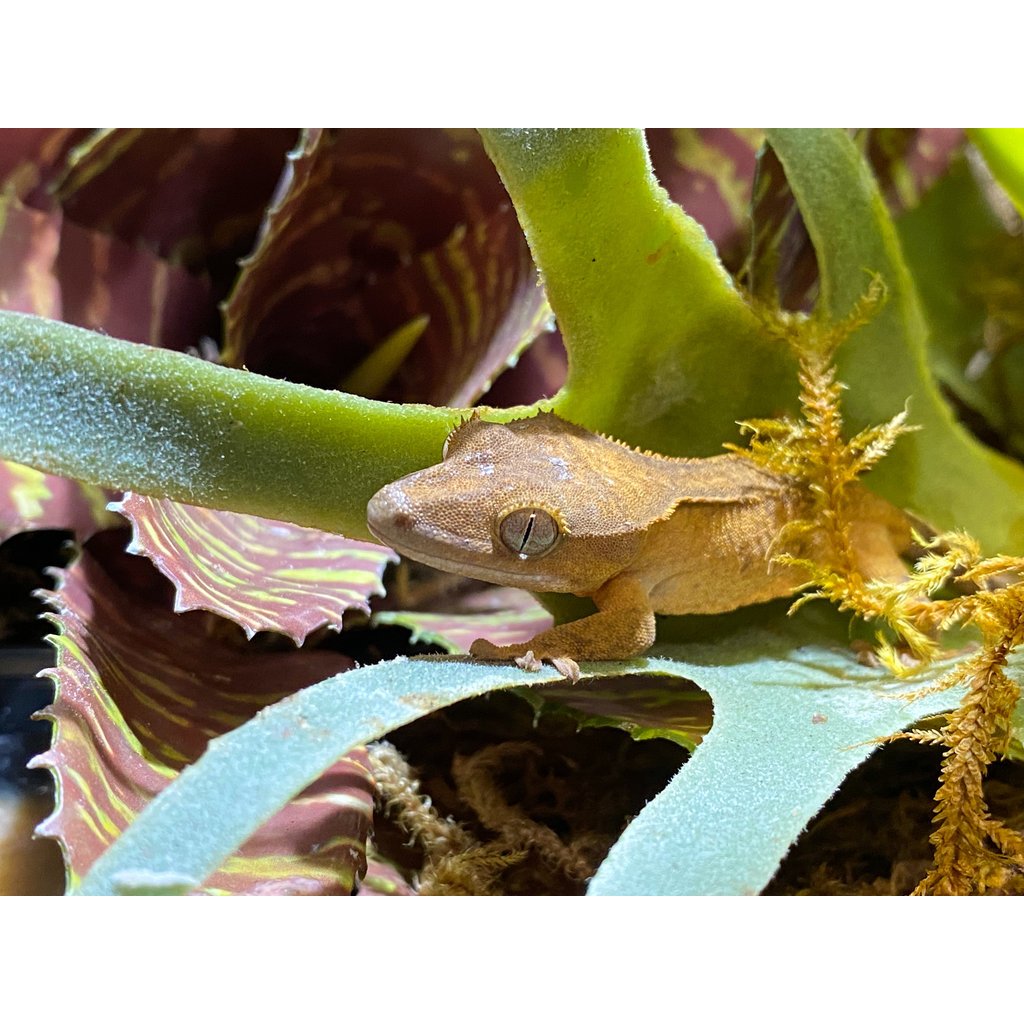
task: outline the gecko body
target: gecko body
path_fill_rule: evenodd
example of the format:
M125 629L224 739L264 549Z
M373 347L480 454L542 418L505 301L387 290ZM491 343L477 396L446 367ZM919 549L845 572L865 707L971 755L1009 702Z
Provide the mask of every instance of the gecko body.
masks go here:
M569 423L549 412L503 424L472 418L454 430L445 445L442 462L381 488L368 505L368 524L374 535L403 554L440 569L536 592L563 592L593 598L597 613L541 632L528 644L497 647L482 639L473 643L471 654L487 660L516 659L527 668L547 659L572 677L577 661L623 659L643 653L655 639L655 614L713 614L791 594L807 581L803 570L771 561L772 546L784 524L807 513L810 497L796 481L771 472L735 453L699 459L671 458L637 450ZM855 492L854 543L865 577L899 578L906 572L898 554L911 542L906 517L859 485Z

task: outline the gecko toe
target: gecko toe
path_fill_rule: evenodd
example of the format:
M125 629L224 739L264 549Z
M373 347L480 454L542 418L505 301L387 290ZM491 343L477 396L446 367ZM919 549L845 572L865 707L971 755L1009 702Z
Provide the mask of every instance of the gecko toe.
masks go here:
M553 667L564 677L571 683L575 683L579 681L580 677L580 670L576 661L567 657L553 657L549 659Z
M528 650L526 653L514 659L517 666L526 671L533 672L539 671L542 667L542 661L535 656L532 650Z

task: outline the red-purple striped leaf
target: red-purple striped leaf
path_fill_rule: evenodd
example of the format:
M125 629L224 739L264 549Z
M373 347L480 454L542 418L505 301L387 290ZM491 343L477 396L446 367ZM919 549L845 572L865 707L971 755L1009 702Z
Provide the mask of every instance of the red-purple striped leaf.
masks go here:
M651 675L586 680L570 686L556 684L541 688L524 689L519 692L538 709L538 713L560 710L569 712L581 727L614 727L626 730L635 740L661 738L672 740L692 751L712 727L713 707L709 695L686 679Z
M874 172L891 213L895 217L917 206L923 196L939 178L947 172L951 161L962 149L965 139L964 130L957 128L874 128L866 130L865 153Z
M58 209L46 212L27 207L12 197L0 198L0 308L51 318L130 340L178 350L198 345L210 326L214 305L208 282L145 251L69 222Z
M5 309L49 317L61 316L61 290L54 266L60 244L61 215L28 209L12 196L0 199L0 305ZM9 462L0 462L0 542L26 529L71 529L85 538L99 525L111 519L105 511L105 498L95 489ZM2 154L11 158L10 149Z
M397 559L389 548L254 516L201 508L129 493L115 507L134 527L130 552L147 556L176 587L175 611L206 609L239 623L249 637L264 629L288 635L300 646L310 632L325 626L340 630L344 612L353 608L368 613L370 596L384 593L380 580L386 564Z
M416 892L397 867L372 852L368 852L367 869L360 883L357 895L362 896L415 896Z
M99 488L43 473L25 466L0 460L0 542L24 531L46 529L70 530L82 541L97 530L112 524L117 519L106 509L108 495Z
M0 134L0 184L4 193L13 194L28 204L42 210L49 210L56 204L49 187L63 172L68 151L89 137L90 129L48 128L35 128L17 129L5 128Z
M275 652L249 647L211 629L207 614L176 615L171 609L168 583L146 562L121 552L124 534L118 531L99 535L60 580L53 602L57 627L56 701L46 714L55 724L53 748L33 763L51 769L57 781L58 805L39 831L61 842L70 880L75 883L150 800L205 749L210 740L249 720L258 710L314 682L352 667L349 658L327 651ZM203 887L202 891L240 893L349 893L365 863L365 841L372 814L372 787L363 753L355 752L342 760L260 829Z
M430 318L419 341L378 397L468 407L487 391L491 383L534 338L550 329L552 317L516 215L510 206L504 206L480 221L456 230L444 243L363 288L340 308L347 321L347 336L371 344L413 317L424 314Z
M8 310L59 319L61 314L61 293L55 270L55 262L60 245L61 215L26 208L15 197L0 197L0 306Z
M757 152L763 140L763 130L718 128L702 129L668 128L645 130L656 176L673 200L704 227L728 266L737 269L744 253L749 232L749 206L752 190Z
M233 274L234 261L250 245L297 133L296 129L108 129L94 133L69 156L67 170L59 185L58 198L68 217L79 224L153 251L161 256L191 268Z
M273 206L267 213L256 250L247 261L225 308L225 362L327 388L344 387L347 376L376 346L419 315L430 316L424 334L379 396L410 401L470 403L526 344L548 326L549 314L528 250L504 190L475 133L463 131L310 130L292 159Z
M59 210L47 212L31 209L11 196L0 199L0 307L57 319L135 340L181 348L198 342L212 306L206 283L164 263L152 255L65 222ZM0 467L0 540L23 530L47 528L71 529L83 539L100 527L115 521L105 510L106 499L97 489L4 462Z
M512 605L493 612L428 612L386 611L376 613L373 618L374 624L403 626L412 632L412 641L434 644L453 654L466 654L475 638L484 638L497 645L515 644L528 641L539 632L550 627L553 622L552 616L525 592L501 590L494 593L515 596Z
M65 219L54 269L62 292L60 320L130 341L181 351L199 347L215 325L215 305L209 281L144 250L133 247L112 236L83 228Z

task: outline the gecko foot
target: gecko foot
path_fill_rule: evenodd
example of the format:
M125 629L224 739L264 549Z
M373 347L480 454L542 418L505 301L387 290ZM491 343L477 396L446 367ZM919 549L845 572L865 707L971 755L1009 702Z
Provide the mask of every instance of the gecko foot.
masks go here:
M576 661L568 657L550 656L537 658L531 649L525 654L514 659L517 666L526 671L535 672L542 668L544 662L548 662L564 677L570 682L574 683L579 681L580 675L580 670Z
M513 660L517 666L526 671L534 672L540 670L545 662L549 663L564 677L571 682L577 682L580 677L579 667L575 660L567 656L543 654L539 657L529 648L524 649L527 645L512 645L501 647L481 638L473 642L470 649L471 656L486 661L502 661Z

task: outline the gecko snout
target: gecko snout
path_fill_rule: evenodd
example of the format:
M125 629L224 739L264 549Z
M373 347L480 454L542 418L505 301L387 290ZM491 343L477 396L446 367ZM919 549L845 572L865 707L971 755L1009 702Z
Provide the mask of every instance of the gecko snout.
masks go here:
M401 534L409 532L415 527L416 519L408 509L408 502L401 488L391 483L378 491L371 499L367 507L367 521L370 531L379 539L389 542L396 533Z

